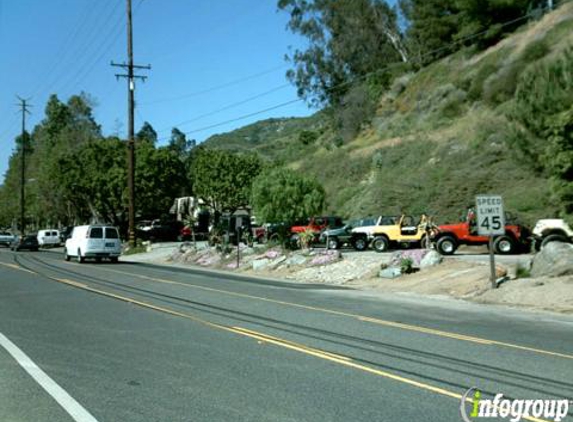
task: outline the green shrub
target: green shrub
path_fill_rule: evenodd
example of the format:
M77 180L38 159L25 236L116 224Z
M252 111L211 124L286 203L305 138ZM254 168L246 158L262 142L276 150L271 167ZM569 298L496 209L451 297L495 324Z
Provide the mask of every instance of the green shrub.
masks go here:
M403 274L409 274L414 272L413 261L411 258L402 258L400 262L400 267L402 275Z
M544 39L539 39L527 45L523 51L521 55L520 59L526 63L531 63L539 60L547 55L551 50L547 43Z
M319 136L316 132L309 130L304 130L299 133L299 137L298 138L300 142L304 145L308 145L312 144L317 140Z

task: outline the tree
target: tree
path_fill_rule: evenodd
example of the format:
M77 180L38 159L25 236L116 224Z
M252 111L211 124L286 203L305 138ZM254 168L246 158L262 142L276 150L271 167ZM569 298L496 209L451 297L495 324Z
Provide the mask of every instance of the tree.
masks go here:
M573 107L570 102L573 95L573 48L569 47L558 54L527 69L520 78L517 86L512 117L536 137L536 142L532 145L529 138L524 136L520 137L516 146L521 149L526 149L537 156L532 158L540 163L552 179L552 186L553 192L561 204L562 210L568 214L573 214Z
M142 217L155 218L167 213L175 200L180 195L187 183L185 164L181 161L176 153L167 147L157 148L147 142L136 146L136 167L135 171L136 191L136 210Z
M545 0L400 0L400 8L408 23L408 28L406 34L410 51L414 52L415 59L419 64L424 65L454 52L463 46L476 45L482 49L492 45L499 41L504 34L514 31L518 26L524 23L526 19L518 20L526 15L533 6L541 6ZM473 36L480 33L479 37Z
M383 84L387 83L389 72L382 71L388 64L402 61L407 63L408 57L398 26L396 13L385 1L379 0L279 0L278 7L291 15L288 27L291 31L308 39L308 47L304 50L296 50L290 59L294 62L295 68L288 71L287 76L297 86L299 95L315 106L327 104L337 105L352 82L373 73L372 78Z
M196 140L188 140L185 133L184 133L177 128L173 128L171 134L170 140L169 141L168 148L179 156L182 161L186 161L187 160L191 150L196 146Z
M276 223L281 222L291 222L303 219L310 216L318 214L325 208L325 191L316 179L303 176L290 169L282 168L264 170L255 180L252 187L252 203L255 215L263 221Z
M250 195L252 182L262 169L263 165L257 154L238 154L227 151L199 147L195 150L191 167L190 176L193 181L193 187L195 195L203 200L218 213L225 211L233 212L239 208L249 204Z
M157 133L149 122L145 121L142 126L140 130L135 134L135 140L141 142L147 142L153 145L155 145L157 141L158 137Z

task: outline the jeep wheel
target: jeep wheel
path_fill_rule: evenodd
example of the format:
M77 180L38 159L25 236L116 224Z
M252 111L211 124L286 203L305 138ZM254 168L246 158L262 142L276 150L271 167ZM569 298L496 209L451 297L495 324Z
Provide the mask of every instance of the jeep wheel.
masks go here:
M368 245L367 240L363 237L358 237L353 243L353 247L358 251L363 251L367 249Z
M439 253L443 255L453 255L456 250L458 246L455 238L451 236L444 236L437 241L436 247Z
M338 249L340 248L340 244L339 240L335 237L331 238L330 237L327 241L327 249Z
M554 235L549 235L542 240L541 243L541 249L545 247L548 243L552 242L556 242L571 243L568 238L562 235L558 234L552 234Z
M373 249L377 252L384 252L388 250L389 248L389 242L387 238L383 236L378 236L373 240L372 245Z
M64 257L65 261L70 261L70 257L67 252L67 249L64 249Z
M510 237L506 235L501 235L503 236L497 237L494 241L493 246L495 254L512 254L515 250L515 244L514 240Z

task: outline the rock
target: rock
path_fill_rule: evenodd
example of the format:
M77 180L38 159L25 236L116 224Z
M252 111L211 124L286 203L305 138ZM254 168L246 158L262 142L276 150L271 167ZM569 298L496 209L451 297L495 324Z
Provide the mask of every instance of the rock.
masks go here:
M325 251L321 251L320 253L315 254L309 264L312 266L328 265L341 259L342 255L339 250L329 250Z
M299 265L303 265L306 261L306 257L300 254L295 254L290 257L285 262L287 266Z
M261 270L267 267L271 261L272 260L265 258L261 258L263 259L257 259L252 261L252 269L256 271Z
M389 267L379 271L379 277L382 278L393 279L398 277L401 276L401 268L399 267Z
M270 268L274 269L281 265L287 259L286 256L282 255L284 256L280 256L272 260L269 265Z
M503 278L507 276L508 274L508 270L504 266L497 264L495 268L496 274L496 278Z
M425 249L413 249L409 250L397 251L392 254L390 261L390 266L400 266L403 259L412 259L412 266L415 267L420 268L421 262L423 259L431 250Z
M421 268L425 268L437 265L439 264L443 261L443 257L438 252L434 250L430 250L422 259L420 262L419 267Z
M569 275L573 274L573 245L561 242L550 242L534 257L531 272L531 277L539 277L543 276L554 277Z

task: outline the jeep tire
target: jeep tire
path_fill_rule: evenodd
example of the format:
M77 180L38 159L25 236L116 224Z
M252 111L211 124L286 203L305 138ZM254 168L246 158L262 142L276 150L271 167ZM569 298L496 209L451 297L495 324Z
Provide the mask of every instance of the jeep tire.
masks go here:
M375 237L372 243L372 246L375 251L379 253L388 251L389 247L389 240L384 236L379 236Z
M443 236L436 242L436 247L439 253L443 255L450 255L454 254L457 249L458 245L456 239L452 236Z
M510 254L514 253L516 248L515 242L511 236L503 235L498 237L494 240L493 245L494 253L499 254Z
M341 245L339 239L335 237L327 238L327 249L335 249L333 250L339 249Z
M364 237L363 236L356 238L353 242L353 247L358 251L363 251L367 249L368 245L367 239Z
M563 235L559 234L552 234L542 239L540 246L541 249L551 242L556 242L571 243L571 242L568 238Z

